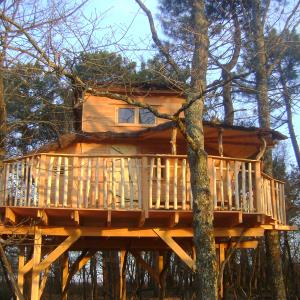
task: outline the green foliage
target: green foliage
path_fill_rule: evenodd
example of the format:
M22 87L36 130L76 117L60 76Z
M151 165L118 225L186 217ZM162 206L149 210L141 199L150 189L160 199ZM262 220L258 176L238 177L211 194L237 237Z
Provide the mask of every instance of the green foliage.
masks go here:
M134 76L136 72L136 63L124 58L120 55L115 53L104 51L98 51L93 53L82 53L78 59L75 66L74 70L82 80L90 82L94 84L118 84L127 83L131 81L132 76Z
M58 134L70 130L71 111L71 100L70 91L66 84L59 79L53 74L46 73L40 65L22 64L18 64L4 73L5 99L7 109L8 135L8 147L9 152L25 152L39 146L40 144L55 138Z

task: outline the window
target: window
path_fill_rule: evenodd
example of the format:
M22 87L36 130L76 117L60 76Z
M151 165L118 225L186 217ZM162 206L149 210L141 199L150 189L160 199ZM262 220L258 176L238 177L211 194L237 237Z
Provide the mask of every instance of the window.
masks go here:
M140 108L139 111L139 123L142 124L154 124L155 122L155 118L154 114L147 109Z
M118 111L118 123L135 123L135 109L133 108L119 108Z
M150 111L149 110L144 108L130 107L122 107L117 109L117 120L118 124L133 124L138 125L136 124L145 125L152 125L156 123L156 119L154 114Z

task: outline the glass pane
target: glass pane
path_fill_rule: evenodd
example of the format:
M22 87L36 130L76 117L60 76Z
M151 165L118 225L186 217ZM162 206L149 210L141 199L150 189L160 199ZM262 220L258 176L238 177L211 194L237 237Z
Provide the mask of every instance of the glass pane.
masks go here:
M139 109L139 123L142 124L154 124L155 122L155 117L152 112L151 112L147 109Z
M118 111L118 123L134 123L134 108L119 108Z

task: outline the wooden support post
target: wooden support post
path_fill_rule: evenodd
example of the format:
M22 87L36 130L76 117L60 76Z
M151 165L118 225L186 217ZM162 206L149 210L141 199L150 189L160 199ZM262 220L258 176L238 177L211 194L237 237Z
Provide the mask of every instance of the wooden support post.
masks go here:
M17 283L20 291L23 295L24 279L24 275L25 275L21 270L25 263L25 246L20 246L19 248L19 252L18 269L18 274ZM17 300L21 300L18 296L17 299Z
M226 245L222 243L221 243L219 247L219 270L220 272L223 262L224 264L225 258L225 251ZM221 276L221 279L219 283L219 295L220 299L223 299L223 273Z
M44 270L60 257L63 253L69 249L72 245L75 242L79 239L81 235L81 229L77 229L69 235L65 240L50 253L49 253L45 259L36 266L34 263L33 270L35 269L40 272Z
M138 186L138 189L141 189L142 199L142 209L144 213L145 218L148 218L149 202L150 199L149 194L149 181L153 179L150 179L149 177L148 166L148 159L147 157L143 157L142 160L142 172L141 177L142 175L141 182L141 186ZM152 198L152 190L151 192L151 200ZM153 164L152 167L153 169Z
M260 161L259 161L255 163L255 179L256 199L256 212L261 213L265 213L267 212L263 212L261 208L262 207L261 202L261 197L262 193L261 188L262 181L261 174Z
M122 250L121 252L120 250L120 300L126 300L126 267L127 255L127 251Z
M64 291L66 286L69 273L68 258L68 251L67 251L63 254L61 264L62 278L61 282L62 284L61 288L62 290L62 294ZM67 300L67 293L64 293L62 300Z
M39 300L39 287L40 275L40 271L38 267L40 263L41 258L42 238L41 228L36 228L35 234L34 237L34 241L33 262L32 276L31 289L31 300Z
M158 229L153 229L154 232L167 244L174 253L178 255L178 256L190 269L194 271L195 269L195 263L194 261L185 251L168 233L168 231L166 231Z

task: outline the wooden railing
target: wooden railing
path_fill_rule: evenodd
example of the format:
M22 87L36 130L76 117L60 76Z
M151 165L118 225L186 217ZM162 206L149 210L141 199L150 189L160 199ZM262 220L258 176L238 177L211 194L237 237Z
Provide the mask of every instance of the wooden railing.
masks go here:
M158 209L173 210L191 210L193 201L190 184L190 172L186 156L180 155L128 155L78 156L72 155L40 154L6 161L1 172L0 206L57 207L140 210ZM215 210L235 210L250 213L262 213L270 216L280 223L285 223L284 187L283 183L261 173L260 161L209 156L208 161L208 168L210 180L211 200L214 204Z

